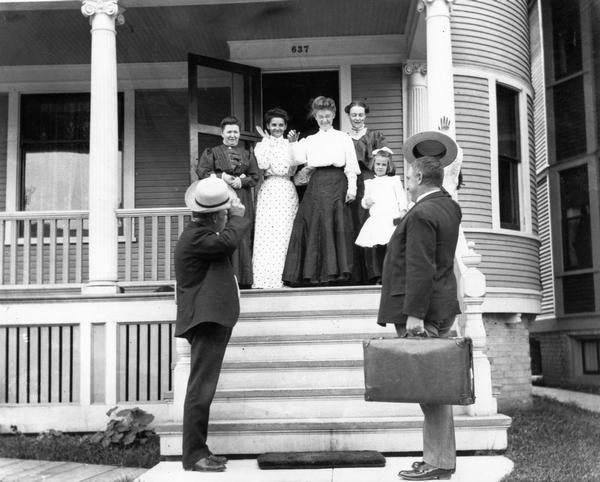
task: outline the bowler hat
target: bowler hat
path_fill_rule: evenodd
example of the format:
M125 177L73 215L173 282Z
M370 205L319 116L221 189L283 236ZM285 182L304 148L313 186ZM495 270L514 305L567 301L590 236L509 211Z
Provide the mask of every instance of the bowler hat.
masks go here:
M457 158L458 147L454 139L439 131L425 131L416 134L408 138L403 145L403 150L405 158L409 164L419 157L434 157L439 159L441 166L445 167L451 164Z
M210 177L196 181L189 186L185 194L185 202L187 207L194 212L207 213L219 211L228 209L231 204L230 194L227 184L223 180L213 175Z

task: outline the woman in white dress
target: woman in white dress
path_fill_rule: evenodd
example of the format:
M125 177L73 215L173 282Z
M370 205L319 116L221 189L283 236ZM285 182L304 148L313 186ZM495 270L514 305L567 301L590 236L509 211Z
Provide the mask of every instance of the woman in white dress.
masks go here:
M253 258L254 288L283 288L282 275L289 241L295 216L298 208L298 196L294 185L290 178L296 168L291 158L290 143L283 135L287 127L288 115L282 108L269 109L265 115L266 127L269 133L255 147L254 151L259 168L263 170L265 179L259 191L256 206L254 249Z

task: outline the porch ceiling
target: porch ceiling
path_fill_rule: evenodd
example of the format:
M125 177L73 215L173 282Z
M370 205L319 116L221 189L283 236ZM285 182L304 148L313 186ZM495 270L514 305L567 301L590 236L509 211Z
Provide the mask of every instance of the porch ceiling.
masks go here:
M416 8L416 0L286 0L268 2L160 7L131 7L124 12L125 24L117 28L117 57L119 63L185 61L189 52L222 58L229 58L227 40L240 40L341 36L402 35L410 31L410 23ZM90 64L90 26L79 9L13 10L0 12L0 66L71 64Z

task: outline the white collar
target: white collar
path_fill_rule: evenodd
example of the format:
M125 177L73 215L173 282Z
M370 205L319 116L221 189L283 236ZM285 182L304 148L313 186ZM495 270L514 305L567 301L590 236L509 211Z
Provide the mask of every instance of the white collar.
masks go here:
M441 189L437 188L435 190L429 191L421 195L416 199L416 203L417 203L424 198L429 195L441 191Z

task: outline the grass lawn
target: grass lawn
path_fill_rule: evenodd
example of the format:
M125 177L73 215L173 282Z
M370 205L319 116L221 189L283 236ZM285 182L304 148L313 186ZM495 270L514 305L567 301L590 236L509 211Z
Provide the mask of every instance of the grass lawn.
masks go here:
M534 397L533 408L505 413L514 418L508 433L508 448L505 455L515 463L514 471L502 482L519 481L529 482L540 481L600 481L600 413L593 413L579 408L573 405L568 405L544 398Z
M155 435L145 445L129 446L125 448L114 446L104 447L98 443L93 443L89 440L89 436L62 433L50 431L36 436L20 434L21 433L0 436L0 457L11 458L46 460L53 461L65 461L94 464L150 468L159 463L159 437Z

